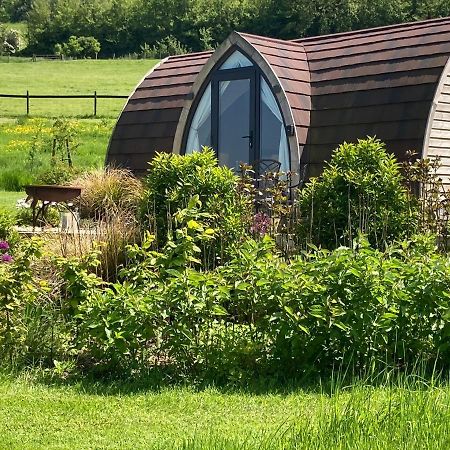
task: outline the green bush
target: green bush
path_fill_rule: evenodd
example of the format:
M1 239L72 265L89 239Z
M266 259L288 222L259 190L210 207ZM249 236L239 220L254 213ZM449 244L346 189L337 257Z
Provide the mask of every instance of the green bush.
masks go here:
M35 184L52 185L66 185L80 173L76 169L68 167L67 165L61 162L57 161L53 161L52 166L47 169L43 170L38 174L34 180Z
M17 222L15 216L8 212L9 211L0 210L0 241L8 241L11 245L17 242L19 238L18 234L14 228Z
M142 208L143 221L157 237L158 243L161 249L170 237L176 227L174 216L177 210L185 209L193 197L197 196L199 203L199 221L203 222L206 226L215 230L218 238L215 244L214 253L222 256L223 250L243 237L249 228L249 221L253 210L251 199L239 192L239 180L229 168L219 167L215 154L210 148L203 151L184 156L172 154L160 153L151 161L145 182L146 192Z
M277 254L272 240L266 237L259 241L247 240L223 266L204 272L180 263L177 250L171 259L150 249L150 242L140 248L136 246L128 268L122 274L127 282L115 284L106 292L99 292L80 305L80 331L78 348L90 349L96 361L128 368L143 368L164 362L181 376L212 377L216 380L238 380L259 374L293 377L312 370L318 373L327 373L335 367L343 365L362 372L389 367L411 367L419 360L446 367L450 346L450 260L436 252L432 244L434 237L424 236L383 252L372 248L365 241L360 242L359 252L344 247L334 251L316 250L288 264ZM192 247L187 254L194 255L195 251Z
M64 56L77 58L78 57L93 57L97 55L100 51L101 47L100 42L95 38L91 36L85 37L87 36L70 36L67 42L56 44L54 48L55 54Z
M37 226L42 227L48 226L53 227L57 227L59 223L60 219L60 214L58 208L55 206L51 206L46 208L44 216L40 216L37 222ZM22 226L29 226L33 225L33 211L31 207L22 206L17 210L16 217L16 221L17 225Z
M403 185L399 166L393 155L387 154L384 143L374 138L370 138L354 143L344 143L335 150L329 163L320 177L311 179L298 196L299 223L297 229L297 238L301 244L307 241L326 248L335 248L341 245L350 246L359 233L364 233L372 245L381 248L390 242L406 237L415 231L417 220L417 212L414 204Z

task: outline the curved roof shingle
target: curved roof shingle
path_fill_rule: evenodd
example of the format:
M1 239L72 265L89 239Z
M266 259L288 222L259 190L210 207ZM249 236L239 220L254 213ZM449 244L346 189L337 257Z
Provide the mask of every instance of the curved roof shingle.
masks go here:
M309 175L317 175L332 152L341 142L375 135L387 143L389 150L402 160L407 150L422 151L428 118L435 92L450 53L450 17L426 21L289 41L285 41L242 33L238 34L254 47L269 64L281 83L292 111L302 156L301 162L308 165ZM146 170L146 164L156 151L171 151L177 125L185 100L189 97L196 77L213 52L205 52L167 58L157 68L146 76L131 96L120 117L110 142L107 162L128 166L139 174Z

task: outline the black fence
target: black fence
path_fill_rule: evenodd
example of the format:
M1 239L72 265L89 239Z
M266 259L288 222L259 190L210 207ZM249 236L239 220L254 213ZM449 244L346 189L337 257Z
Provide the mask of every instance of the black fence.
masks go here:
M29 115L30 113L30 99L93 99L93 115L96 116L97 114L97 103L98 99L127 99L129 95L105 95L97 94L97 91L94 91L94 94L80 95L31 95L28 90L25 94L0 94L0 98L21 98L26 99L26 114Z

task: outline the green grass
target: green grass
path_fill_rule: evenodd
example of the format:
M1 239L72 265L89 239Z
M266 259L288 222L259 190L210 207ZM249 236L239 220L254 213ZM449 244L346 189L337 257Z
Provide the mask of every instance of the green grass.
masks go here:
M5 22L0 24L7 29L14 29L20 32L22 36L22 40L23 39L27 36L28 29L27 24L26 22ZM22 48L25 46L23 45L20 47ZM27 42L23 42L24 45Z
M45 182L45 180L38 180L39 175L49 170L52 164L50 156L52 145L52 126L55 120L49 119L36 118L32 119L16 119L5 120L0 123L0 190L11 191L21 190L21 186L35 182ZM107 147L111 133L115 123L115 119L83 119L74 121L77 132L77 139L79 146L73 151L73 164L76 169L85 169L103 166ZM33 142L36 142L36 154L34 160L30 160L30 151L33 147Z
M450 388L409 382L387 387L370 387L361 383L351 387L335 389L331 396L328 392L299 390L283 393L254 394L247 392L228 392L211 388L199 391L179 387L142 391L124 388L118 389L86 384L68 386L39 384L23 378L15 379L3 377L0 382L0 448L31 449L66 448L146 448L171 449L175 448L218 449L289 449L448 449L450 444Z
M78 94L93 94L96 90L98 94L111 95L129 95L138 83L157 61L153 60L132 60L128 59L106 60L42 61L32 62L30 58L11 58L9 63L6 59L0 60L1 94L26 94L27 89L31 94L73 95ZM36 116L59 117L63 116L76 117L85 117L93 114L93 99L31 99L30 104L30 115ZM14 117L26 114L26 99L11 99L0 98L0 117ZM98 99L98 116L116 118L125 103L126 99Z
M26 194L22 192L13 192L1 191L0 189L0 211L3 210L8 210L12 212L15 210L15 206L18 199L23 198L27 195Z

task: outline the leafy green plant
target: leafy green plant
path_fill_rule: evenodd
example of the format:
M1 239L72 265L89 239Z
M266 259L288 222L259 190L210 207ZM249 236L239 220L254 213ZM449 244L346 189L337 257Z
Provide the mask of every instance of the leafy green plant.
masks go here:
M19 236L17 232L14 228L17 222L15 216L7 211L0 210L0 241L6 241L13 247L19 240Z
M66 119L62 119L58 118L53 124L52 131L52 160L55 161L60 158L61 162L66 162L69 168L73 168L73 154L77 147L79 147L78 136L79 132L77 128L77 123Z
M22 242L19 248L15 248L12 254L8 253L12 250L10 249L7 241L0 241L0 338L0 355L7 358L11 364L15 355L19 350L24 341L26 333L26 328L23 322L23 312L27 304L33 301L37 294L38 289L34 282L31 267L31 263L33 259L39 256L41 244L39 240L35 239L32 239Z
M415 231L417 222L417 210L402 183L400 168L393 155L388 154L384 145L379 139L369 138L355 143L344 143L335 150L329 163L320 177L311 179L305 187L298 194L298 205L299 223L297 229L297 238L300 243L309 242L328 248L335 248L341 245L351 246L358 233L366 234L371 244L381 248L386 244L410 235Z
M100 42L92 36L70 36L68 40L61 44L59 43L55 45L54 49L55 55L63 55L67 57L75 57L73 58L82 57L94 57L100 52L101 46Z
M252 209L252 199L239 193L239 178L235 176L231 170L225 167L219 167L215 154L210 148L203 151L184 156L162 153L157 155L150 163L148 174L145 180L146 191L142 207L143 220L152 233L156 235L158 245L161 249L170 238L177 226L174 220L174 214L178 211L187 208L191 199L197 196L198 200L198 214L209 214L199 220L208 228L216 230L217 239L213 247L204 248L204 257L212 264L217 256L222 257L227 247L237 242L248 232Z
M46 208L43 216L44 217L40 216L37 222L37 226L44 227L48 226L53 227L57 227L59 223L60 219L60 212L56 206L50 206ZM16 223L21 226L28 226L33 225L33 211L29 204L24 203L18 206L16 214Z

